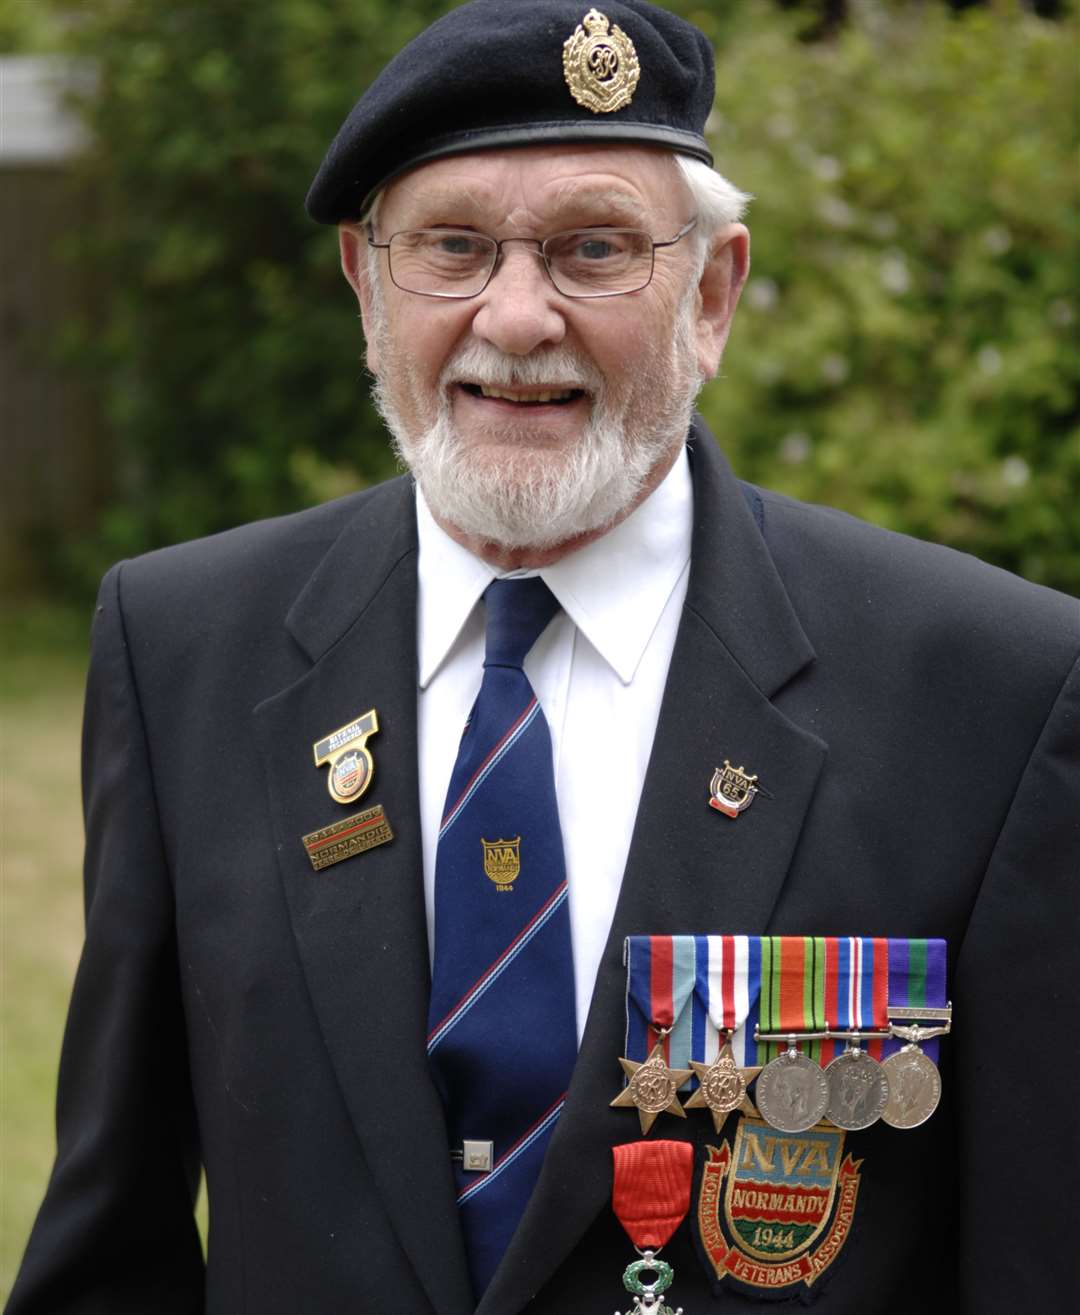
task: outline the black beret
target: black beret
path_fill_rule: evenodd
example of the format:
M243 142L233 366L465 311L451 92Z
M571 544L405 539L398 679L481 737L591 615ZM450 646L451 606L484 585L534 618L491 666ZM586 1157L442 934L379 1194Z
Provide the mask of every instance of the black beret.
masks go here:
M394 57L356 103L332 143L306 198L310 217L326 224L359 217L383 185L408 169L437 158L483 149L555 143L618 143L660 146L713 163L702 129L714 99L714 55L705 35L682 19L643 0L600 0L601 10L579 0L471 0L435 22Z

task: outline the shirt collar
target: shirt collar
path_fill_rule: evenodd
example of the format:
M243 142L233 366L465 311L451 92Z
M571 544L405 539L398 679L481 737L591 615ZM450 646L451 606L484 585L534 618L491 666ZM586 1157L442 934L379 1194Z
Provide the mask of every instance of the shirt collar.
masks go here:
M630 516L596 540L539 572L570 618L625 685L631 682L670 596L686 568L690 555L693 497L689 464L684 447L664 480ZM425 689L457 640L476 603L499 572L456 542L437 523L417 486L418 566L418 647L420 687Z

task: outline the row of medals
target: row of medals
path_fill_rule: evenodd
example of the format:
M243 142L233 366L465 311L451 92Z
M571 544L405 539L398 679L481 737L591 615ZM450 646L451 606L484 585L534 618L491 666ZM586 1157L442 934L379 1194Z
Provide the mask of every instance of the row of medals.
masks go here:
M804 1131L825 1119L841 1129L856 1131L869 1127L880 1119L894 1128L909 1129L921 1125L933 1114L941 1097L941 1078L933 1061L913 1041L880 1063L859 1046L857 1038L824 1068L788 1042L788 1048L760 1069L738 1067L728 1040L710 1066L691 1061L701 1084L684 1108L707 1107L718 1125L731 1112L751 1109L747 1088L756 1075L755 1102L762 1118L778 1131L793 1133ZM618 1103L632 1103L649 1116L673 1109L676 1089L690 1073L667 1068L659 1043L645 1063L636 1066L625 1095ZM902 1034L910 1029L893 1028L893 1034Z
M940 1075L933 1061L915 1044L909 1044L880 1063L855 1042L823 1068L791 1045L760 1071L754 1096L762 1118L781 1132L802 1132L824 1119L843 1129L855 1131L869 1127L880 1119L894 1128L909 1129L923 1124L935 1111L941 1095Z

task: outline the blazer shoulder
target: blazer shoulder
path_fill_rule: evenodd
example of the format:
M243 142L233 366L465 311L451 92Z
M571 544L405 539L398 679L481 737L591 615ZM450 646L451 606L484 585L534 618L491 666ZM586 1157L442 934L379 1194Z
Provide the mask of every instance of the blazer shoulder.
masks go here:
M200 618L203 626L263 607L276 619L301 590L332 547L350 530L383 545L389 533L411 533L412 484L408 477L401 477L296 513L252 522L206 537L159 549L115 565L106 580L113 576L126 614L136 614L152 624L170 622L170 630L183 618Z
M1048 681L1061 680L1080 655L1080 600L1023 579L962 552L878 527L835 509L802 502L768 490L759 490L762 502L761 523L766 543L811 639L816 644L825 625L859 635L864 645L892 645L896 654L971 654L975 662L1015 673L1041 672Z

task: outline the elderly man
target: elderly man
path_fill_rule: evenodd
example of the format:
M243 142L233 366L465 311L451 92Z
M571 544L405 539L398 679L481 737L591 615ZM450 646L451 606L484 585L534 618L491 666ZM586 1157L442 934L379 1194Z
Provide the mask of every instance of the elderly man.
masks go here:
M343 124L307 199L313 218L338 226L343 270L359 301L381 412L411 476L290 518L157 553L110 571L99 599L86 723L88 923L61 1068L58 1163L9 1309L13 1312L491 1315L642 1309L739 1312L761 1297L815 1300L823 1312L1061 1311L1076 1301L1076 1249L1066 1236L1078 1166L1066 976L1076 965L1080 615L1076 604L963 557L738 483L691 409L700 383L717 372L749 261L742 194L713 170L702 130L712 99L712 55L700 32L643 0L613 0L600 12L566 0L474 0L430 28L392 62ZM210 1198L205 1270L190 1209L201 1163Z

